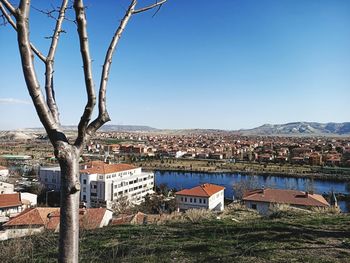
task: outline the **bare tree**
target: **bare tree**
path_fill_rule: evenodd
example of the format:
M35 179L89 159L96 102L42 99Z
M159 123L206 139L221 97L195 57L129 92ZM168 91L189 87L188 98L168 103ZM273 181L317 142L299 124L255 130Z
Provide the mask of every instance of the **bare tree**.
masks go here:
M120 196L114 200L113 201L111 205L111 209L114 213L115 214L124 214L131 211L132 207L132 204L129 199L128 196Z
M245 180L242 180L238 182L233 184L234 198L235 199L240 200L243 198L244 194L246 191L256 189L260 187L259 183L256 177L249 177Z
M54 60L62 29L62 25L65 21L66 13L69 4L68 0L62 0L60 7L53 12L48 12L48 15L55 18L56 22L47 55L45 55L31 42L29 30L30 26L30 18L31 0L20 0L17 7L8 0L0 0L0 8L4 23L10 24L17 33L17 40L21 61L22 68L27 88L40 120L44 127L53 146L55 155L59 162L62 176L61 181L61 212L59 250L59 262L78 262L79 226L79 193L80 189L79 174L79 158L86 144L89 140L100 127L110 120L106 106L106 89L114 51L126 26L133 15L155 8L159 9L166 0L159 1L146 7L136 8L138 0L131 0L130 4L119 24L106 51L98 92L98 117L91 121L91 117L96 103L96 98L92 70L92 62L90 54L87 27L87 20L83 0L74 0L75 21L79 38L87 98L87 102L78 125L78 135L74 142L70 142L63 131L61 126L59 112L55 97L54 86ZM41 89L37 75L37 70L34 63L35 57L42 61L45 67L45 94Z

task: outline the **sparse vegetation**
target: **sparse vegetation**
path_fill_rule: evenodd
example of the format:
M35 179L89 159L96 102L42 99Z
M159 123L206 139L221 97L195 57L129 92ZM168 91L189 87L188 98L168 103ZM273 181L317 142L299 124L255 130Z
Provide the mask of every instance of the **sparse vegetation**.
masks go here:
M305 214L291 211L285 207L279 207L290 211L288 215L272 219L261 217L256 212L245 208L237 204L232 204L220 217L208 218L200 223L194 223L184 220L171 220L164 224L158 225L128 225L109 227L91 231L81 231L81 239L80 258L81 262L349 262L350 254L349 238L350 228L350 216L346 214L329 214L312 212ZM52 233L45 233L41 235L0 242L0 257L2 262L53 262L58 254L57 247L58 236Z
M185 212L185 216L190 222L194 223L198 223L204 220L206 220L213 219L214 215L211 211L204 209L190 209Z

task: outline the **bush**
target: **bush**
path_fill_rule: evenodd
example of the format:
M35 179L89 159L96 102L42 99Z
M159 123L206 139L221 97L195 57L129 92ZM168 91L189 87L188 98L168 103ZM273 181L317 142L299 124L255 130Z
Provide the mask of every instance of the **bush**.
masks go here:
M314 212L316 213L323 214L337 214L341 213L341 211L339 207L329 206L331 207L315 207L310 210Z
M185 212L185 216L190 222L194 223L198 223L204 220L206 220L210 219L214 217L213 213L209 210L203 209L190 209Z

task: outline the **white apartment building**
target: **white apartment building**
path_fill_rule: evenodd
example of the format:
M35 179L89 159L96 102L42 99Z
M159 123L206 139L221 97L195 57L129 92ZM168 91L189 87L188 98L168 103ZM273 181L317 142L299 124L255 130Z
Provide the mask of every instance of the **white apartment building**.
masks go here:
M80 181L81 185L80 198L87 208L94 207L104 207L111 208L112 202L121 197L127 197L131 202L136 204L141 203L146 195L154 193L154 174L151 172L142 172L141 168L126 164L107 164L101 161L94 161L83 166L80 172ZM59 191L61 181L60 167L40 167L39 180L48 190L52 190Z
M81 201L85 203L86 207L96 207L105 206L109 209L114 201L121 197L126 197L133 203L137 204L142 202L147 194L152 194L154 186L154 174L151 172L142 172L141 168L126 164L106 164L102 162L95 162L91 165L86 167L80 171L81 191Z

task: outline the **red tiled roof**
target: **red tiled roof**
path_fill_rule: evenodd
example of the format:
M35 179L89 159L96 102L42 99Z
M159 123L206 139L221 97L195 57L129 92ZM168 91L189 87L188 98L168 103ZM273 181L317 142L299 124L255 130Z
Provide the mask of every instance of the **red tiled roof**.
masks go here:
M80 209L79 218L79 223L81 228L86 229L95 229L100 227L102 221L106 211L106 208L91 208L89 209Z
M141 212L137 212L136 214L130 215L122 214L118 216L118 217L112 220L111 225L117 225L130 224L134 224L141 225L147 222L150 222L148 221L151 217L151 220L153 223L155 221L155 217L152 217L154 215L148 215ZM160 217L160 215L156 215L154 216Z
M225 189L225 187L220 186L212 184L207 183L196 187L195 187L191 189L184 189L175 193L177 195L198 196L205 197L209 197L220 191Z
M323 207L325 206L329 206L329 204L321 195L308 193L300 191L294 190L272 189L266 188L268 189L260 189L249 191L244 194L243 200L246 201L267 202L272 203L282 203L294 205L309 206L319 206Z
M15 193L11 194L0 194L0 208L12 207L21 206L22 204L20 196L20 193Z
M43 226L47 229L52 230L57 230L59 226L60 222L60 208L54 208L50 207L48 208L38 207L25 210L17 216L12 219L8 222L4 224L4 227L8 227L27 226L36 225ZM79 224L81 228L88 229L92 229L99 228L100 226L106 211L106 208L91 208L87 209L79 209Z
M126 215L122 214L124 215L118 215L120 216L112 220L111 225L115 225L130 224L130 223L134 217L134 215Z
M94 174L107 174L124 171L138 168L134 166L129 164L107 164L100 162L93 166L85 169L80 170L81 173Z
M144 224L144 223L146 219L146 214L142 213L143 212L138 212L134 217L131 222L131 223L139 225Z
M8 222L4 224L5 227L33 225L44 226L46 227L50 220L48 215L57 211L59 211L59 208L53 208L49 207L51 208L31 208L24 211L12 219Z

